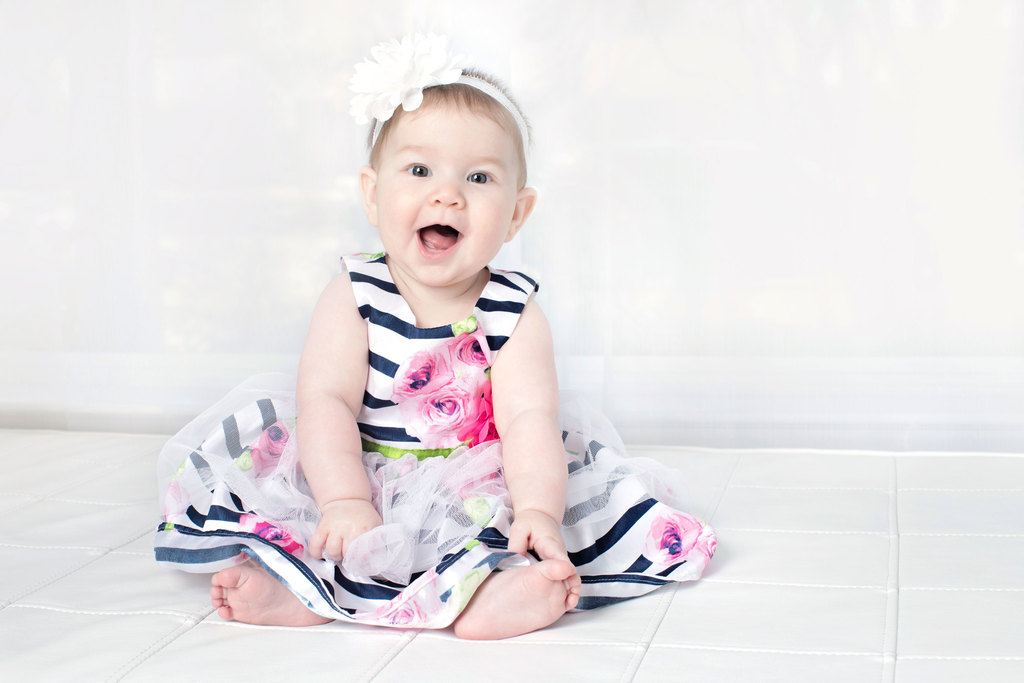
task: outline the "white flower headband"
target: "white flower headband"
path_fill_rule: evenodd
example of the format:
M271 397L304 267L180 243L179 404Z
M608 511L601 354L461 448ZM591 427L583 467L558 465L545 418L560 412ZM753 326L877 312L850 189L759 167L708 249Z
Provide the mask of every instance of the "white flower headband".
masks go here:
M417 33L404 36L401 41L393 40L381 43L371 49L371 55L375 61L367 60L355 65L355 72L350 81L350 89L358 94L351 100L350 113L360 125L375 119L372 144L376 142L384 122L390 119L400 103L404 111L413 111L421 105L425 87L459 82L474 87L501 103L512 115L518 125L525 147L529 140L526 122L516 106L499 90L487 81L462 73L466 57L449 53L447 36Z

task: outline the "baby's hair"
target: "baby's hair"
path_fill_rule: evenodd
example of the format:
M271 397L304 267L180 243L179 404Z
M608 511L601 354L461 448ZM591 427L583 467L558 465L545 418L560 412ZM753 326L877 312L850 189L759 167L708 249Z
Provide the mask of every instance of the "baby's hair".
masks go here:
M431 106L440 105L451 106L463 111L469 111L487 116L512 135L520 168L517 189L521 189L526 185L527 174L525 146L529 142L523 140L519 127L511 113L501 104L478 89L461 82L427 87L423 91L423 100L418 111ZM398 106L393 114L382 126L376 144L373 143L373 125L371 124L367 139L367 148L370 154L369 163L375 170L379 168L380 155L390 132L405 113L402 107ZM519 112L526 125L528 137L532 140L533 135L531 126L521 108L504 84L492 75L474 68L464 68L463 74L485 80L504 94Z

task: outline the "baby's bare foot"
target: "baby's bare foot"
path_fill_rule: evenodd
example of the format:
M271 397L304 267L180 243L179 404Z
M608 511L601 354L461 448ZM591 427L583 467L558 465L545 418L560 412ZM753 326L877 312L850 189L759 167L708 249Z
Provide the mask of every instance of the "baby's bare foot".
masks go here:
M578 604L581 581L572 564L566 560L550 559L531 565L492 573L479 587L464 610L455 621L454 630L458 637L468 639L501 639L526 633L548 626Z
M267 625L306 626L322 624L332 621L309 610L284 586L251 561L215 573L211 580L211 603L224 620L237 620L244 623Z

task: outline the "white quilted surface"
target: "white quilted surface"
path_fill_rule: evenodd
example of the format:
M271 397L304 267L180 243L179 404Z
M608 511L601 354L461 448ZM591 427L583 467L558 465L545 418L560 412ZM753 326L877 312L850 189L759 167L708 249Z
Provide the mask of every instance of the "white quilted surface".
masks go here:
M208 603L208 576L184 574L154 563L150 539L158 521L154 462L165 436L0 429L0 680L268 680L280 677L362 681L544 680L633 681L696 680L845 681L1024 680L1024 455L887 453L634 447L630 453L654 457L685 470L698 501L690 511L708 518L720 535L717 554L703 580L664 588L629 602L566 617L544 631L498 642L459 641L449 631L402 631L339 623L310 628L253 627L220 620Z

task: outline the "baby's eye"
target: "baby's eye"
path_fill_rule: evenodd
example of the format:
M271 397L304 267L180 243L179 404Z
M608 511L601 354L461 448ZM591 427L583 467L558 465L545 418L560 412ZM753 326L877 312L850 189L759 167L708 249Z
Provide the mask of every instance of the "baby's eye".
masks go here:
M415 164L408 170L412 171L413 175L420 177L425 177L429 173L429 169L425 166L421 164ZM422 173L418 172L417 169L422 169Z
M470 182L479 182L481 185L489 181L489 177L486 173L480 172L476 172L470 175ZM484 179L482 180L476 181L472 179L480 177Z

